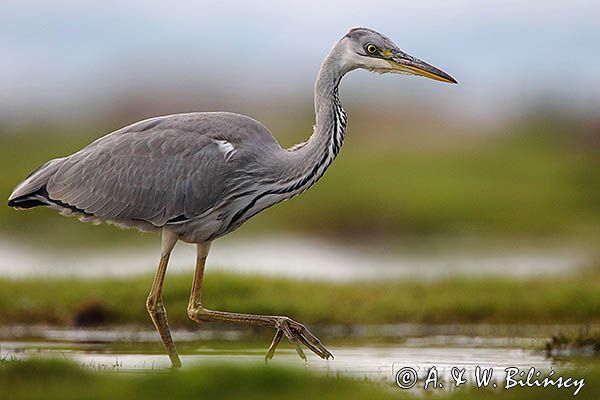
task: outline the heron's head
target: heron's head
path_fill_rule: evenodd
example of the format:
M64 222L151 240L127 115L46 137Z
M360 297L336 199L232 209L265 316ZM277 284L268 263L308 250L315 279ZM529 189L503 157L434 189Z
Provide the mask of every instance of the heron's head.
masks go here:
M457 83L457 81L448 74L441 70L400 50L389 38L373 30L366 28L353 28L339 41L340 51L340 57L348 70L360 68L379 73L394 73L416 75L448 83Z

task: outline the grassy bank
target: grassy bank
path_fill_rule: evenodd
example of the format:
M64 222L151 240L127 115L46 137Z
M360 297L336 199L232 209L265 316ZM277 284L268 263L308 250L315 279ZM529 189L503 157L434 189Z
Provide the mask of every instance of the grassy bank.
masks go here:
M0 363L0 398L10 400L95 399L99 400L138 399L188 399L193 398L216 399L362 399L414 399L416 395L405 392L391 384L366 382L337 377L318 376L305 371L258 366L207 365L183 371L149 372L142 374L120 374L113 372L92 372L62 361L36 361L16 362ZM564 399L573 397L573 388L546 388L478 389L465 385L451 392L436 392L437 399ZM578 399L596 399L599 392L600 370L597 366L573 371L561 371L562 375L585 379L585 385L577 395ZM417 388L419 394L431 394Z
M357 283L306 282L262 277L215 274L207 274L204 287L204 304L212 309L268 314L283 314L309 324L373 324L407 322L451 323L468 322L509 323L575 323L600 322L600 273L595 270L571 277L551 277L527 280L487 278L474 279L458 278L432 282L404 281ZM151 275L121 279L84 280L80 279L50 279L0 280L0 323L29 323L44 322L61 325L70 325L76 320L85 321L87 315L101 315L96 319L104 323L131 323L150 324L145 309L145 301L152 279ZM191 280L191 274L167 276L163 295L171 323L176 326L193 326L186 316L186 309Z

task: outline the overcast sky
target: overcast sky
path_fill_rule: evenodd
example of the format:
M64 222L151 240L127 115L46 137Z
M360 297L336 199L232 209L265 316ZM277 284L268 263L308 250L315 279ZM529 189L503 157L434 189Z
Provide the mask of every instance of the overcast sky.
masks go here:
M498 1L454 1L450 0L390 1L166 1L162 2L125 0L96 2L3 0L0 7L0 116L8 118L36 108L51 113L63 113L74 105L145 87L159 87L198 90L211 87L227 96L280 96L284 94L310 97L314 78L321 60L335 41L353 26L368 26L386 34L404 50L445 70L458 79L461 85L451 89L423 79L388 77L377 79L365 73L355 74L344 82L346 94L363 91L392 100L397 96L431 96L441 103L458 104L474 113L506 108L517 103L546 99L563 102L573 107L597 107L600 103L600 1Z

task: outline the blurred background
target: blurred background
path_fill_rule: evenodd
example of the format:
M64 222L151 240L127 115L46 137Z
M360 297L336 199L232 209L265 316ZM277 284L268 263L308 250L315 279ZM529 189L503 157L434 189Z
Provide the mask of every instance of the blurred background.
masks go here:
M442 264L445 275L461 268L475 252L492 250L485 264L499 273L508 270L568 270L594 259L600 232L600 74L600 53L594 50L600 34L595 18L600 7L596 2L533 1L525 5L511 1L486 2L428 1L417 4L387 1L366 4L358 1L330 2L106 2L91 5L73 1L43 2L4 2L0 16L1 55L0 62L0 146L2 150L0 192L5 199L19 181L48 159L70 154L98 137L140 119L177 112L226 110L249 115L264 123L285 147L307 139L314 123L312 89L318 66L334 42L353 26L369 26L391 37L402 49L451 73L461 84L452 86L414 77L374 76L362 70L348 75L342 83L341 97L350 119L344 150L323 179L304 196L268 210L231 236L241 246L237 252L215 245L216 263L243 268L249 259L254 260L253 270L264 270L269 261L276 273L304 274L301 264L318 265L313 272L344 278L344 245L365 244L357 269L366 262L376 271L395 261L375 259L368 249L393 253L406 275L414 269L402 256L415 251L429 255L440 250L442 258L422 260L426 265ZM1 207L0 244L9 255L1 269L13 275L43 267L33 258L22 259L29 245L37 248L118 246L142 243L135 233L81 224L43 209L21 212ZM458 251L460 260L447 261L449 253ZM257 257L234 255L256 249ZM65 273L89 273L74 266ZM66 262L58 261L48 268L54 271ZM157 237L145 235L143 240L154 243ZM151 270L149 259L139 260Z
M1 56L0 61L0 144L2 149L0 191L4 199L23 177L50 158L66 155L104 134L143 118L179 112L227 110L250 115L264 123L285 147L308 138L313 126L312 87L320 63L334 42L353 26L368 26L386 34L404 50L451 73L461 83L455 87L413 77L373 76L361 70L345 77L340 94L350 119L344 151L322 181L303 196L269 210L235 234L241 237L256 230L267 232L291 231L335 237L366 236L513 238L544 239L558 237L578 241L596 241L600 232L600 116L600 53L594 50L600 34L596 19L600 6L594 2L533 1L526 4L515 2L424 1L417 4L392 1L372 2L195 2L191 1L149 2L124 1L89 4L73 1L4 1L0 15ZM84 240L109 232L102 240L136 236L79 224L42 209L20 214L5 207L0 210L2 237L29 241Z
M341 82L340 97L350 118L344 149L320 182L303 195L265 211L213 247L207 271L308 279L336 284L351 281L425 282L448 278L461 290L472 293L476 300L458 297L455 310L441 299L438 310L420 302L415 309L406 298L405 309L378 317L374 309L360 308L372 323L427 322L516 322L590 324L600 320L600 299L587 297L599 287L600 199L600 100L599 3L594 1L388 1L126 1L8 1L0 6L0 197L6 200L16 184L49 159L70 154L100 136L141 119L178 112L226 110L246 114L264 123L285 147L307 139L314 123L312 89L319 65L335 41L354 26L366 26L388 35L401 49L450 73L460 84L449 85L414 77L352 73ZM0 206L0 275L5 278L150 276L155 267L159 240L156 236L79 223L42 208L21 212ZM120 305L99 301L100 295L64 298L51 319L40 316L51 309L55 299L14 301L5 295L3 320L23 323L41 321L70 325L80 309L100 302L108 321L129 321L118 310ZM170 271L186 272L184 283L191 278L193 247L180 245L176 250ZM330 315L306 313L307 323L356 323L353 312ZM300 317L304 311L266 299L256 308L279 313L290 310ZM414 293L421 300L440 293L440 287L420 286ZM145 321L143 293L138 300L134 320ZM184 322L185 286L181 285L181 315L172 319ZM557 331L546 328L525 333L546 337ZM555 308L543 309L544 292ZM509 279L497 287L485 279ZM539 289L540 298L530 299L531 287ZM391 302L378 303L382 311L392 309ZM23 286L16 285L13 294L19 298ZM530 305L530 315L523 312L523 301ZM237 306L251 308L246 297ZM484 279L466 287L473 276ZM335 305L343 307L344 294Z

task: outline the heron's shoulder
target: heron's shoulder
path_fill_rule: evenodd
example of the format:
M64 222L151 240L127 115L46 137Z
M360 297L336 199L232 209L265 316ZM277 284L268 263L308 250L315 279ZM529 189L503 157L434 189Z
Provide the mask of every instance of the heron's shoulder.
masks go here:
M258 138L262 138L266 140L272 140L273 136L265 126L258 121L248 116L240 114L228 112L193 112L160 116L140 121L114 132L117 135L132 132L151 132L156 133L177 131L181 133L189 133L228 140L242 141L248 138L255 140Z

